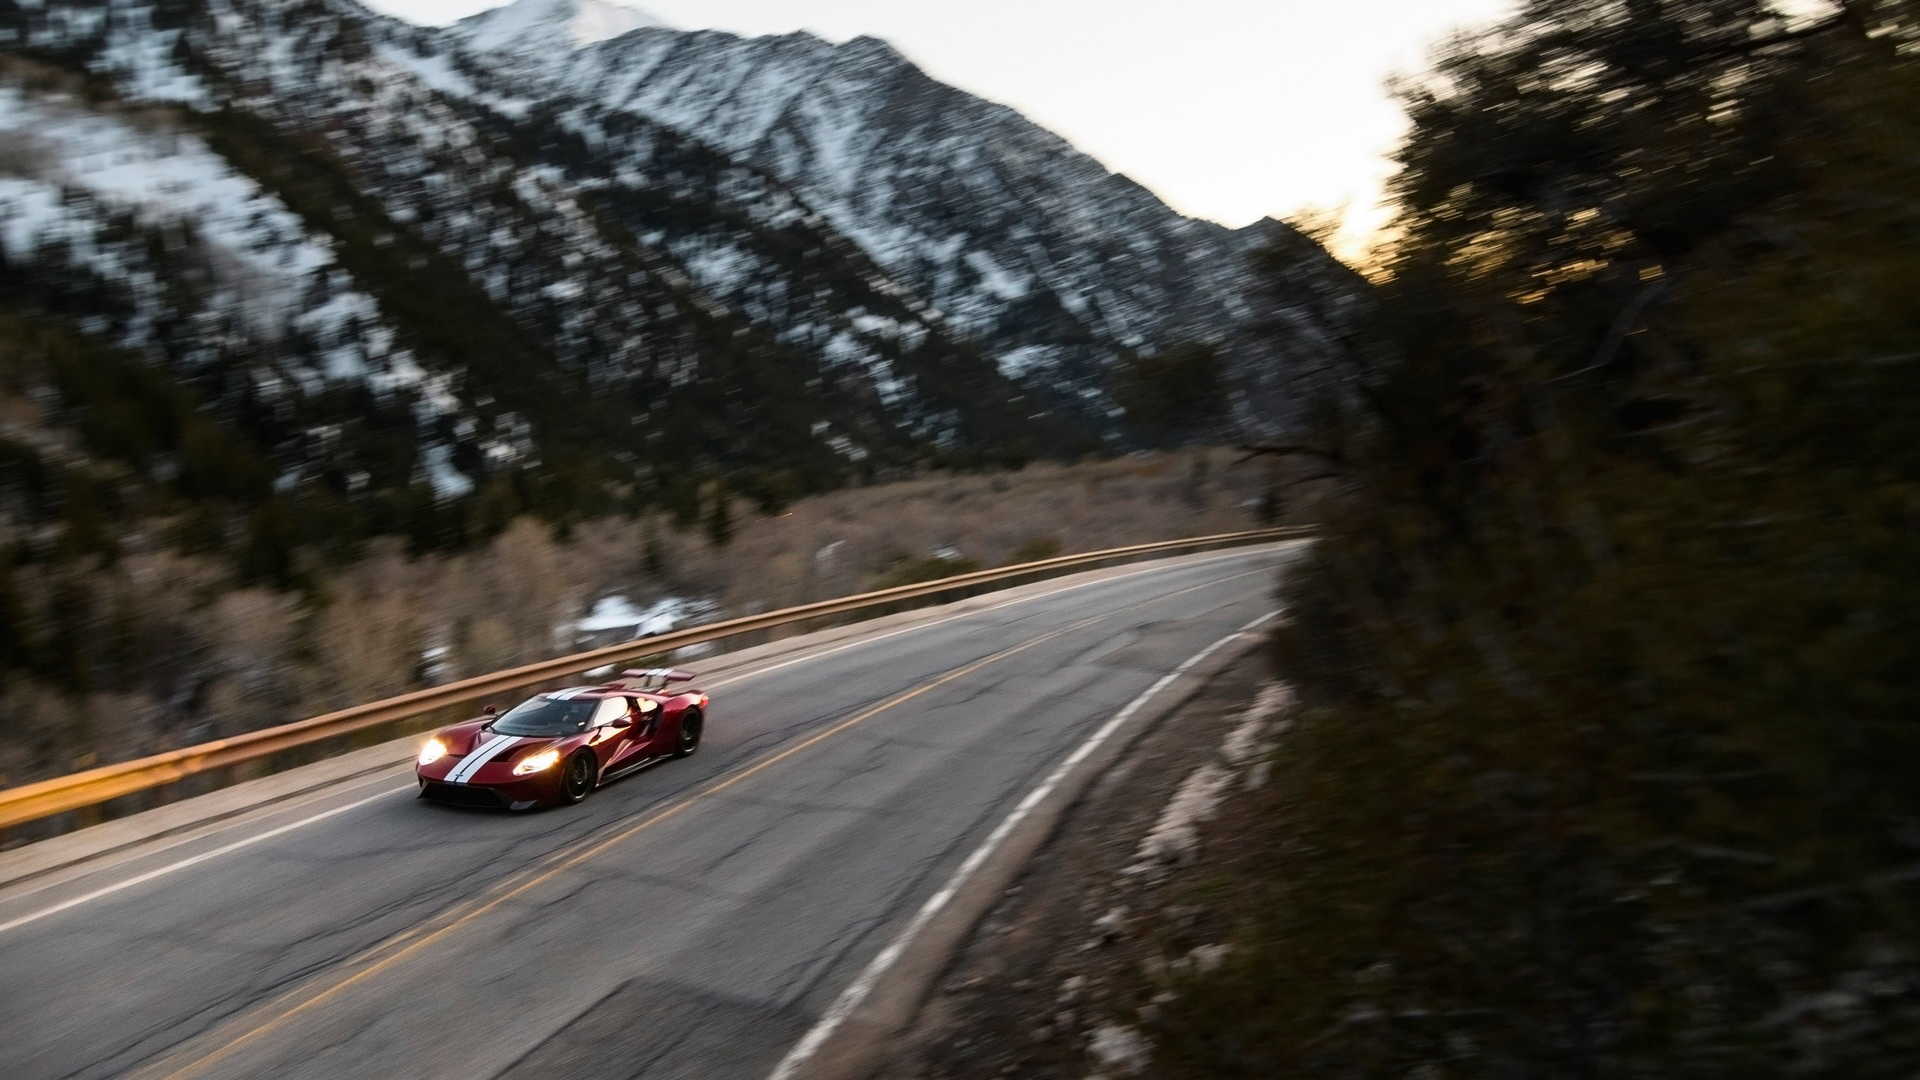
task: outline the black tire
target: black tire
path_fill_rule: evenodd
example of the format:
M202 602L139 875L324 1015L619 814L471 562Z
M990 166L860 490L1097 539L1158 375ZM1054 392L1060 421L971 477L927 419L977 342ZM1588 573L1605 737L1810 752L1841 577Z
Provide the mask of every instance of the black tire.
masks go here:
M697 710L690 709L682 719L678 742L672 757L677 759L692 756L698 749L704 728L704 716Z
M567 804L577 804L583 801L594 789L597 778L595 774L595 763L591 754L577 753L566 761L560 783L561 800Z

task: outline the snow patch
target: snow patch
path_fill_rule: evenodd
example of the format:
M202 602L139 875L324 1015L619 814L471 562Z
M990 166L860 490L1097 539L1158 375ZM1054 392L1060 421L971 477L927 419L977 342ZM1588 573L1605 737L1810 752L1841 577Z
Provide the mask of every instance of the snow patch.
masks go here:
M684 257L683 262L689 274L704 287L723 289L732 285L752 270L755 261L751 256L730 244L722 244L697 251Z
M1129 1073L1136 1073L1145 1069L1151 1058L1151 1050L1147 1041L1138 1030L1129 1026L1109 1023L1101 1026L1092 1033L1088 1048L1089 1054L1104 1067L1116 1069Z
M1262 739L1273 719L1293 703L1293 695L1286 683L1268 682L1261 687L1254 701L1245 712L1241 721L1228 735L1222 745L1222 756L1232 765L1242 765L1259 755L1267 748Z
M626 595L616 594L599 599L587 615L574 624L574 629L581 635L597 635L621 632L632 638L645 637L669 632L684 625L710 617L718 610L710 600L668 596L643 607L635 605Z
M1206 974L1218 970L1233 951L1233 945L1225 943L1197 945L1176 965L1197 973Z
M892 319L872 314L862 313L853 316L850 320L855 329L863 333L892 337L898 336L900 332L900 324Z
M1191 772L1164 809L1153 827L1137 848L1134 870L1155 866L1190 862L1197 855L1199 844L1199 825L1213 816L1234 775L1217 763L1209 762Z
M996 363L1002 375L1010 379L1017 379L1027 374L1037 367L1050 361L1054 350L1053 346L1039 345L1018 347L999 354L996 358Z
M843 552L847 545L846 539L836 539L822 546L813 553L813 560L816 572L824 576L836 572L839 568Z
M450 647L444 644L428 646L420 651L418 667L422 680L432 686L447 681L452 675L452 660Z
M523 51L555 46L575 50L624 35L636 29L669 26L663 20L638 8L608 0L518 0L461 20L457 25L471 47L483 51Z
M448 95L469 98L479 97L479 93L470 80L453 66L449 58L443 55L419 56L406 49L383 43L376 47L376 53L384 60L411 73L427 86Z
M40 250L67 264L90 269L138 294L160 291L141 239L111 226L114 215L129 215L141 225L170 227L191 235L219 283L214 301L273 337L290 326L320 343L319 374L344 379L362 374L369 353L385 356L393 344L372 297L352 289L352 279L336 262L331 241L308 232L303 221L272 194L232 168L198 137L157 120L80 110L58 99L30 96L18 88L0 86L0 141L29 149L15 175L0 179L0 244L8 258L29 262ZM142 346L150 323L135 318L123 338L123 345ZM304 383L317 373L293 373Z
M868 450L853 442L848 436L835 434L826 440L826 445L837 454L849 461L856 462L864 461L869 455Z
M157 30L152 24L153 7L125 7L116 9L114 31L89 65L94 71L115 77L128 97L153 101L172 101L199 108L209 107L209 95L198 77L182 70L174 61L175 46L181 30ZM63 37L70 39L83 28L70 22Z
M971 251L965 257L965 262L980 275L983 287L990 293L1002 300L1013 300L1022 298L1030 291L1031 275L1016 274L1003 269L987 252Z
M440 500L463 497L474 490L473 482L452 465L451 448L443 444L426 447L422 454L422 463L429 483Z

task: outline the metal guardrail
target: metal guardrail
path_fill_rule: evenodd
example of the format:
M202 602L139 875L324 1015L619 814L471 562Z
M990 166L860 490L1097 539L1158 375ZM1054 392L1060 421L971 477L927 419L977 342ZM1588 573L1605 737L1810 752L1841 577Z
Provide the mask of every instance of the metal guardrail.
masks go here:
M285 724L0 791L0 830L156 788L216 769L259 761L275 754L504 693L537 686L606 665L751 632L972 587L1144 555L1235 546L1309 536L1311 526L1290 526L1150 543L1065 556L985 570L792 607L643 638L479 676Z

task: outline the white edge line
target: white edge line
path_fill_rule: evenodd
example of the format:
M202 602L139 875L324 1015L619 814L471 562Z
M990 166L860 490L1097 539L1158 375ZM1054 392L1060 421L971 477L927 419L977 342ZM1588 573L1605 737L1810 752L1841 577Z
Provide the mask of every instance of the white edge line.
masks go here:
M372 795L207 851L94 890L1 923L0 934L90 902L337 815L373 801L413 789L412 784ZM876 636L863 638L820 652L809 654L763 668L758 668L710 685L710 689L767 674L796 664L816 660L848 650L1018 604L1144 574L1204 565L1253 553L1245 550L1168 566L1150 567L1021 597ZM1155 691L1174 676L1155 684Z
M1190 657L1127 704L1062 761L1039 785L1027 794L1014 809L964 861L945 885L925 902L901 933L869 963L773 1070L767 1080L790 1080L865 999L907 946L950 901L955 894L1041 801L1047 798L1070 771L1087 758L1151 698L1224 645L1278 616L1275 610L1253 620Z
M375 801L415 789L411 783L404 787L389 789L277 827L272 829L151 870L135 876L0 923L0 934L92 901L170 874L211 859L337 815Z
M150 859L167 852L229 834L257 820L326 803L343 795L357 793L389 778L379 775L402 767L402 763L396 762L367 769L355 778L307 790L281 799L245 806L229 814L190 823L146 839L137 839L77 860L34 871L0 884L0 905L24 904L27 899L89 877L121 868L140 859ZM102 865L88 867L97 858ZM233 820L245 816L249 821Z

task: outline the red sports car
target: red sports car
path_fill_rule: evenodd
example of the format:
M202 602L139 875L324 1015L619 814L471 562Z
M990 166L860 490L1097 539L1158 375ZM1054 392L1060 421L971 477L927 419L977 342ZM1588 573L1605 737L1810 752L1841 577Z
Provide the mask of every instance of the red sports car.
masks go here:
M664 759L691 755L699 747L709 696L696 689L669 691L670 684L691 682L693 673L664 669L624 672L622 678L605 685L581 686L539 694L497 716L491 706L485 716L440 730L423 744L416 763L421 797L454 804L520 810L543 804L580 802L601 784Z

